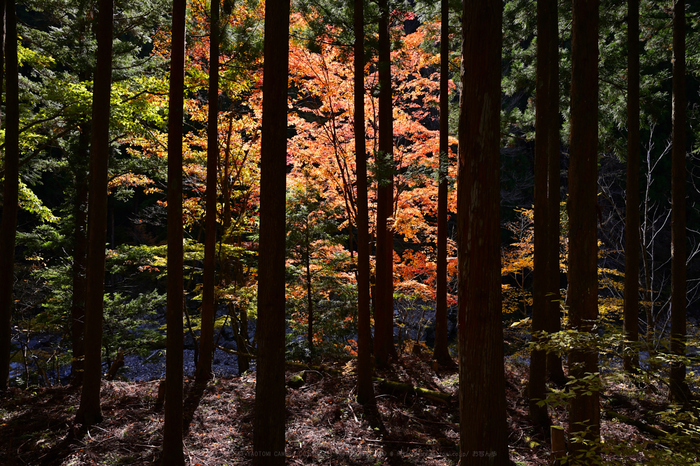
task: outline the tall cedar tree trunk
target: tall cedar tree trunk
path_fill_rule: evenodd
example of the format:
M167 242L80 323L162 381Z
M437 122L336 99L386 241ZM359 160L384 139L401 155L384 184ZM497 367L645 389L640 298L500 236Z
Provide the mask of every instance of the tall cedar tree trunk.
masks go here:
M439 145L440 155L439 164L437 237L436 243L437 251L436 278L436 301L434 359L441 365L448 365L453 363L449 354L447 338L447 212L448 190L447 181L449 158L449 147L448 143L449 127L449 89L448 85L449 61L449 0L441 0L441 8L440 91L440 135Z
M554 231L548 227L550 222L559 223L559 219L549 214L549 167L551 159L558 157L559 145L558 116L558 17L556 0L537 0L537 78L536 111L535 175L534 238L534 274L532 324L533 336L542 342L537 333L548 330L547 322L549 313L558 311L558 302L553 304L550 286L552 281L548 275L556 271L558 278L558 257L553 257L549 254L551 242L555 242L558 246L558 233L554 238L548 235ZM534 423L542 427L549 426L548 407L537 404L546 397L546 378L547 354L545 350L532 350L530 363L529 382L529 414ZM555 261L557 265L556 269L550 266L550 261Z
M639 306L640 219L639 202L640 139L639 78L639 0L628 0L628 99L627 103L628 123L627 152L626 197L625 240L625 276L623 329L625 337L625 353L623 357L624 370L631 371L637 368L639 363L638 343L639 337L639 326L638 322Z
M548 58L551 62L550 75L548 81L551 87L549 93L550 104L555 115L548 139L548 177L547 236L550 240L547 243L546 275L549 281L545 308L547 316L547 333L555 333L561 331L560 278L560 240L561 167L559 125L559 89L558 84L559 76L558 34L557 25L558 18L555 10L549 21L548 27L553 28L550 34L555 34L554 44L549 44L548 53ZM547 369L549 380L560 386L564 386L568 379L563 371L562 358L554 352L548 352L547 357Z
M185 30L186 0L174 0L172 18L171 65L169 99L168 144L167 229L167 303L166 322L167 326L166 347L165 409L164 416L162 465L184 465L183 440L183 318L184 306L183 207L182 203L183 123L185 52Z
M500 236L500 137L502 18L502 0L482 0L464 3L463 19L462 70L462 94L460 104L459 137L458 208L458 249L459 287L458 298L459 352L460 452L462 456L461 464L510 464L508 452L502 322ZM473 456L474 451L488 452L488 456Z
M219 0L211 0L210 27L210 56L209 85L208 94L209 98L208 119L207 174L204 263L203 279L202 318L200 340L200 352L196 376L197 380L203 381L212 378L212 362L214 350L214 323L216 314L215 291L216 238L217 206L217 171L219 151L218 142L218 105L219 83Z
M285 245L287 126L287 113L289 30L289 0L267 1L265 8L265 27L262 134L261 150L260 219L258 289L258 315L257 334L258 350L255 413L253 443L254 452L253 465L283 465L285 461Z
M7 99L6 112L5 155L2 219L0 223L0 384L0 391L4 391L8 388L10 360L11 320L13 304L14 265L19 183L19 127L18 72L16 12L15 0L8 0L0 3L0 7L4 11L6 34L5 47Z
M0 0L0 76L5 77L5 50L6 18L6 0ZM4 79L0 79L0 97L4 90ZM0 128L2 124L2 115L0 112ZM1 104L1 98L0 101Z
M109 151L109 130L112 56L113 0L100 0L98 4L97 45L97 60L94 83L92 113L89 198L88 205L88 246L86 274L85 328L84 345L85 356L83 382L80 404L76 417L76 422L88 427L103 420L100 404L103 309L105 264L105 252L107 225L107 194Z
M390 38L389 34L390 14L387 0L380 0L379 35L379 97L378 122L379 130L378 151L376 163L377 169L377 214L376 276L375 329L374 353L377 366L384 367L388 365L389 357L395 354L393 335L393 236L388 224L393 208L393 108L391 74Z
M375 402L372 380L371 341L370 286L370 248L369 241L367 164L365 130L365 117L364 100L365 96L364 81L364 19L363 0L354 0L354 31L355 35L354 50L354 130L356 157L357 195L358 265L357 279L358 297L358 342L357 397L359 404L370 404Z
M569 223L571 247L569 251L568 294L570 326L585 336L595 337L595 326L598 315L597 248L597 153L598 123L598 28L599 6L598 0L573 0L571 112L570 159L569 176ZM588 445L578 442L570 445L574 460L582 461L582 455L587 452L589 461L592 450L594 460L599 451L600 425L599 392L596 378L587 382L582 380L585 376L598 373L598 353L596 348L580 346L569 353L569 374L576 383L572 386L575 395L570 402L569 426L570 436L576 435L592 443ZM592 391L588 396L584 392Z
M88 172L87 165L90 157L89 153L90 123L83 123L80 128L75 175L76 192L74 210L74 231L73 238L74 244L73 259L72 282L71 325L72 354L71 365L71 383L76 386L82 386L84 370L84 340L86 285L87 281L86 270L87 252L88 248L87 235Z
M672 283L671 310L671 351L674 355L685 356L686 322L686 204L685 200L686 192L685 184L686 176L685 158L686 154L686 119L685 52L685 0L675 0L673 12L673 59L672 146ZM670 399L679 402L689 400L689 389L685 380L686 374L685 364L678 362L671 365L670 376Z

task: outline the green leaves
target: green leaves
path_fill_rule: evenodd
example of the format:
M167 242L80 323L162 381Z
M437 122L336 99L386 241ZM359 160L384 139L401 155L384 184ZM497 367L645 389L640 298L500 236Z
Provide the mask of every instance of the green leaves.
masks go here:
M20 180L19 185L19 199L20 207L38 216L41 221L44 222L54 223L60 220L60 218L55 216L51 210L47 208L33 191L27 187L27 185Z

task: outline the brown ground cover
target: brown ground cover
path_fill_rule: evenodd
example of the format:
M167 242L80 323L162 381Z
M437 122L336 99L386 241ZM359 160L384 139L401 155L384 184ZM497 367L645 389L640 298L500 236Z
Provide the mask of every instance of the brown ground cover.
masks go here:
M457 369L434 368L428 356L407 355L389 371L377 374L383 378L450 394L450 402L444 402L404 392L382 393L379 382L374 385L378 394L376 408L365 408L354 401L354 361L330 361L318 366L289 365L288 378L303 374L303 380L287 390L287 463L293 465L329 464L338 465L456 465L458 460L458 434ZM141 382L102 382L104 422L82 433L72 423L80 392L71 387L12 389L0 401L0 465L144 465L157 463L160 452L163 414L154 410L159 381ZM203 386L186 381L185 424L186 428L185 451L190 465L227 465L250 464L255 377L253 373L242 377L218 378ZM506 371L511 460L523 465L550 464L550 451L544 435L532 427L527 416L527 401L524 396L527 375L525 366L508 366ZM603 431L607 444L654 445L653 437L618 419L604 415ZM635 417L643 408L618 387L604 396L604 404L614 402L616 411ZM556 423L565 425L564 407L552 411ZM633 456L628 456L619 463L635 464Z

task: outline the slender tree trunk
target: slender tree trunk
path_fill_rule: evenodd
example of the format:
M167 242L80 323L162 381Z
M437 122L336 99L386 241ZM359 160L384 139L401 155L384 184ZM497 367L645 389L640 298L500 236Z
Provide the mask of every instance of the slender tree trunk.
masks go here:
M265 4L265 29L262 132L261 153L260 218L257 343L258 349L253 447L254 451L253 465L282 465L285 461L285 273L286 204L287 109L289 32L290 0L280 0Z
M598 127L598 29L599 5L598 0L573 0L571 112L570 159L569 176L569 224L571 247L569 251L568 293L570 328L595 338L595 326L598 315L597 244L597 149ZM570 376L577 382L572 386L575 395L570 402L569 426L570 436L576 435L590 442L585 445L581 442L573 443L571 449L573 460L590 464L591 451L596 452L592 459L598 462L600 430L599 388L596 378L586 384L584 377L598 373L598 353L596 348L579 347L571 351L569 357Z
M552 241L558 245L558 229L556 236L552 237L553 229L549 228L549 222L556 222L558 227L559 219L550 214L549 166L551 161L559 151L558 110L558 17L556 0L537 0L537 79L536 114L535 177L534 236L534 276L532 322L532 329L535 340L544 343L545 339L541 337L542 332L548 331L548 318L550 313L558 310L558 303L552 303L551 278L549 274L556 272L558 279L558 256L554 257L550 254ZM538 404L545 399L546 391L547 354L545 350L532 350L531 357L529 379L529 408L530 416L534 423L542 427L547 427L550 423L547 406ZM550 261L556 261L557 268L550 266Z
M313 342L313 332L314 334L313 321L314 316L313 313L314 309L313 304L313 288L311 269L311 255L310 232L311 227L309 217L309 213L307 212L306 218L304 246L305 250L304 259L305 272L306 276L307 298L307 321L308 325L307 330L307 339L309 347L310 357L311 359L313 356L314 349Z
M685 186L686 176L686 122L685 49L685 0L675 0L673 12L673 77L672 180L672 247L671 346L671 352L678 356L685 356L686 350L686 249L686 190ZM686 381L686 367L684 363L676 362L671 364L670 379L670 398L674 401L688 401L690 393Z
M230 114L224 153L222 185L223 211L223 228L222 241L229 242L233 241L231 230L231 193L232 189L231 172L231 151L233 127L233 114ZM248 353L248 330L247 311L245 306L229 306L229 311L232 321L231 325L234 332L239 353L237 357L239 374L245 373L249 368L249 358L243 354ZM231 272L233 267L233 278L236 284L236 289L243 284L243 273L240 258L236 258L232 267L228 255L223 255L221 261L223 286L227 286L232 282ZM241 246L240 233L237 239L237 247Z
M184 92L186 13L186 0L174 0L172 14L171 65L169 99L168 145L167 230L167 303L166 322L167 326L166 349L165 409L164 416L162 462L163 466L184 465L183 438L183 342L184 284L183 269L184 265L182 185Z
M639 0L628 0L628 109L627 167L626 182L625 254L625 277L623 331L625 336L625 353L623 359L623 366L625 370L630 371L635 370L639 364L638 342L639 338L639 278L640 234L639 188L640 152L640 142L639 75Z
M393 107L389 26L389 9L387 0L380 0L379 39L379 140L376 164L377 176L377 222L376 273L375 332L374 354L377 365L385 367L389 362L389 357L396 354L393 339L393 236L388 224L393 208L393 171L394 167L393 154Z
M5 141L5 170L3 194L2 219L0 223L0 391L6 391L9 382L11 323L13 304L14 267L19 181L19 103L16 12L15 0L8 0L0 2L0 7L4 12L6 32L5 48L7 97Z
M86 267L88 245L87 238L88 172L86 164L89 160L90 124L85 122L81 127L79 138L77 160L75 172L76 192L74 210L74 232L73 239L74 243L72 287L71 322L72 357L71 364L71 383L76 386L81 386L84 372L84 339L86 286L87 282Z
M355 35L354 52L354 123L356 162L357 190L358 268L357 278L358 284L358 345L357 398L359 403L364 404L375 403L374 392L372 382L371 337L370 290L370 245L368 219L368 195L364 100L365 96L364 81L364 17L363 0L354 0L354 31Z
M205 226L205 241L203 281L202 320L200 338L200 355L197 367L196 379L201 380L209 380L212 376L212 362L214 350L214 323L216 315L215 289L216 285L216 243L218 158L219 154L218 139L218 118L219 70L219 0L211 0L210 27L210 55L209 90L207 168L206 209Z
M458 216L458 251L459 285L458 299L459 351L460 452L462 465L490 464L501 465L510 464L507 438L505 380L503 358L500 237L500 139L502 16L502 2L498 0L483 0L463 3L462 86L459 128ZM475 456L472 452L488 452L488 456Z
M650 216L650 198L649 193L652 182L652 171L653 167L649 152L647 152L645 183L644 204L642 216L644 222L640 229L640 233L642 252L642 265L644 277L644 310L646 318L646 325L644 338L648 352L648 363L650 370L654 360L653 357L656 353L655 338L655 334L656 324L653 309L654 305L652 297L652 283L653 267L651 261L653 258L653 241L649 240L654 237L653 226L653 222L649 222Z
M644 296L646 303L644 307L646 319L646 325L645 340L648 351L648 356L651 363L651 357L656 354L655 345L655 331L656 325L651 294L651 273L649 259L646 245L642 243L642 261L644 272L644 281L645 285ZM645 211L645 216L648 214Z
M113 0L99 0L99 5L97 37L97 61L93 93L89 197L88 206L88 249L86 274L87 278L85 310L85 332L84 345L85 357L83 383L80 404L76 417L78 423L88 427L102 420L100 401L103 305L104 289L106 232L107 228L107 195L109 148L109 128L112 58Z
M447 338L447 215L448 187L447 183L449 160L449 146L448 142L449 132L449 86L449 1L441 0L441 45L440 58L441 62L440 73L440 140L439 144L440 156L439 162L437 235L436 294L435 340L433 357L440 365L448 365L453 363L449 354Z

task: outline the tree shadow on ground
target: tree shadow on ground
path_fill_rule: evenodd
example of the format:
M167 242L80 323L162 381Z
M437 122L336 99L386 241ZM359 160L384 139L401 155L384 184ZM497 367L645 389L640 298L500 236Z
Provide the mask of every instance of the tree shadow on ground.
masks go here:
M28 409L17 417L13 417L0 426L0 442L3 446L0 450L0 464L9 466L21 464L33 464L45 466L60 465L66 457L70 456L70 446L81 437L80 431L73 423L72 416L67 414L64 406L65 402L71 403L76 401L69 396L70 388L59 387L57 388L43 389L33 405L28 405ZM49 447L42 450L41 445L48 445L50 436L60 431L65 432L65 436ZM21 396L19 391L14 395Z
M395 439L393 434L386 426L378 409L376 404L365 405L363 410L366 419L368 423L377 434L380 439L379 445L382 447L383 460L388 464L392 466L401 466L406 464L404 456L401 448L406 444L405 441Z
M195 379L195 381L190 384L187 390L183 406L183 435L188 436L194 416L194 414L199 406L209 381L200 381Z

